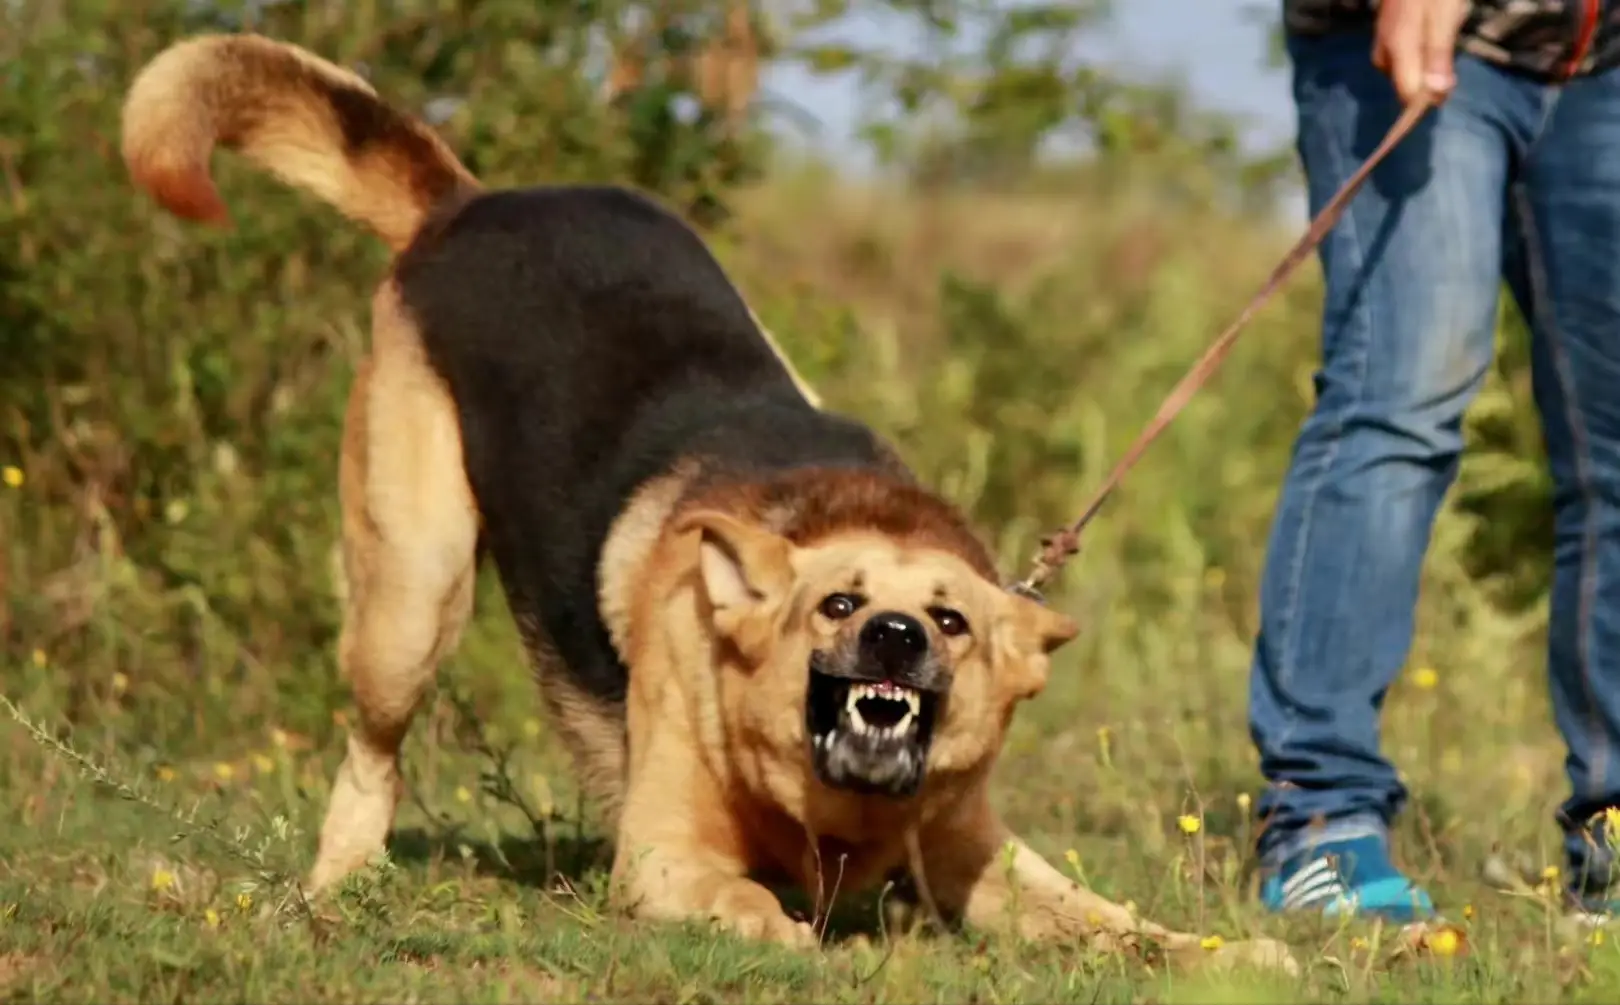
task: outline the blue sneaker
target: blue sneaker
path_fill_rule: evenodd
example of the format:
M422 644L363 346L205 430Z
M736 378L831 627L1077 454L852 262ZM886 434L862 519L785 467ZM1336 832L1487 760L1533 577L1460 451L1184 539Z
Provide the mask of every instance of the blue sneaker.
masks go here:
M1612 924L1620 907L1620 902L1611 891L1587 892L1566 886L1565 895L1565 916L1579 926L1586 928L1603 928Z
M1274 912L1315 912L1327 917L1336 917L1351 913L1380 916L1400 924L1434 917L1435 910L1429 895L1400 872L1390 860L1382 835L1367 835L1339 840L1330 840L1311 845L1285 861L1263 880L1260 896L1265 908Z
M1616 862L1615 831L1620 823L1620 813L1610 810L1594 816L1583 830L1566 839L1566 852L1569 877L1564 888L1566 912L1577 923L1591 927L1605 926L1612 922L1620 911L1620 863Z

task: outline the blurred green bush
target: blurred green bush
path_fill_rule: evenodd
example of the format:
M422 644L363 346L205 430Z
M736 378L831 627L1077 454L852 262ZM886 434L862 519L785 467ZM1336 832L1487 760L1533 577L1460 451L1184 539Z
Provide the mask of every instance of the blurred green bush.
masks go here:
M178 751L212 726L273 722L324 738L343 696L334 661L335 466L344 393L365 344L368 295L387 261L381 245L322 206L222 157L216 165L236 226L215 232L165 217L129 186L117 157L118 102L135 68L187 31L248 25L364 69L383 94L434 117L469 166L491 185L592 179L650 188L704 226L755 307L834 406L862 415L896 440L924 477L970 509L1016 572L1042 531L1065 521L1184 369L1272 266L1283 242L1260 212L1292 167L1287 155L1245 156L1224 122L1191 108L1173 87L1113 79L1049 43L1097 24L1088 5L1031 16L971 8L992 23L969 54L907 60L804 40L849 5L828 3L760 27L747 58L859 72L872 97L866 131L898 183L845 182L779 154L757 114L739 123L703 101L702 80L667 71L714 29L715 10L607 2L294 2L233 11L195 3L26 0L0 10L0 460L21 484L0 486L0 668L8 692L92 727L108 702L139 717L123 742ZM1255 582L1273 495L1310 392L1318 293L1303 279L1266 311L1219 378L1140 467L1089 537L1060 600L1090 626L1073 659L1121 672L1192 707L1231 705L1253 626ZM1469 430L1474 451L1436 544L1435 602L1460 658L1493 657L1534 623L1546 583L1547 490L1527 395L1522 328L1504 326L1504 353ZM498 592L485 582L479 620L457 661L476 666L494 716L496 691L525 686ZM635 24L649 25L635 72L604 101L609 53ZM963 27L898 1L884 6L953 38ZM1082 138L1067 161L1040 154L1058 134Z

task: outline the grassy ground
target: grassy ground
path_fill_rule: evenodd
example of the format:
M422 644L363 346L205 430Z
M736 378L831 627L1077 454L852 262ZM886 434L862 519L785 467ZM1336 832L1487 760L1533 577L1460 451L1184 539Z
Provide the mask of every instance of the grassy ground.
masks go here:
M1432 886L1468 951L1404 955L1388 929L1269 920L1255 908L1248 806L1260 783L1243 722L1260 548L1291 433L1308 401L1315 294L1302 282L1258 320L1223 375L1155 449L1093 531L1056 600L1085 626L1058 661L1051 689L1020 715L999 772L1002 809L1037 850L1156 920L1230 939L1261 931L1290 939L1308 968L1297 984L1254 974L1168 974L1073 947L1028 947L996 931L947 935L912 929L878 897L840 897L819 954L756 947L700 931L631 926L605 910L601 838L580 808L532 693L498 591L484 582L478 617L406 747L411 790L388 865L305 914L289 882L307 869L343 735L327 557L336 525L329 470L343 390L362 339L364 296L299 256L350 239L332 231L163 238L165 253L255 270L271 249L291 270L271 311L181 301L155 281L138 286L179 319L132 343L158 363L109 341L81 383L55 383L26 436L0 489L0 681L33 727L0 715L0 996L20 1001L539 1001L1605 1001L1620 984L1620 948L1563 930L1543 898L1488 889L1481 869L1504 860L1535 883L1557 859L1551 812L1563 794L1561 751L1545 710L1540 610L1504 615L1463 557L1484 522L1450 509L1437 528L1411 664L1390 695L1385 742L1415 794L1397 835L1397 858ZM752 199L718 250L782 342L830 398L891 434L917 468L994 531L1007 569L1025 557L1033 532L1069 514L1185 366L1270 268L1279 242L1249 226L1191 211L1168 217L1153 195L1075 190L1059 197L913 201L804 179L782 179ZM1462 477L1500 486L1477 450ZM233 295L253 306L265 281L252 274ZM207 325L213 354L180 351ZM1487 399L1499 410L1512 389L1495 376ZM204 429L198 401L225 414ZM314 212L287 201L288 220Z
M1039 851L1067 864L1098 889L1166 922L1230 939L1258 931L1289 938L1310 968L1299 983L1257 974L1164 973L1076 946L1032 947L996 931L939 934L919 927L880 895L839 899L818 954L759 947L694 929L634 926L606 909L603 845L577 806L543 723L520 706L476 728L464 683L469 661L454 660L407 750L411 791L388 862L307 913L289 881L307 866L340 743L336 725L321 742L277 727L245 732L210 723L206 755L175 761L127 741L139 726L122 676L93 694L103 727L63 737L48 721L0 727L0 798L12 811L0 834L0 996L13 1001L574 1001L1608 1001L1620 975L1616 944L1565 931L1540 898L1490 891L1475 878L1499 834L1529 836L1512 847L1551 863L1544 812L1555 791L1551 747L1518 760L1500 743L1471 751L1455 801L1465 819L1435 820L1450 799L1424 798L1401 836L1401 858L1430 881L1462 934L1460 953L1401 954L1399 933L1368 924L1278 923L1257 913L1247 861L1249 778L1229 700L1218 724L1191 714L1196 698L1166 698L1125 674L1069 667L1019 726L1001 771L1001 804ZM496 601L469 641L474 653L511 645ZM1443 682L1432 668L1399 701L1433 717ZM44 653L7 673L10 680L41 685L53 671ZM1414 783L1424 796L1446 787L1444 764Z

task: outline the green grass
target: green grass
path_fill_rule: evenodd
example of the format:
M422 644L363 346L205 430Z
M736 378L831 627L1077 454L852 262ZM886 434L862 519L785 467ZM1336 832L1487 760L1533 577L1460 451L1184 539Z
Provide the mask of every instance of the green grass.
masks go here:
M470 665L514 645L491 583L484 583L485 612L406 746L410 788L388 861L306 912L292 882L308 865L342 735L336 723L312 740L274 725L209 722L181 761L133 741L152 702L182 702L181 695L145 696L122 675L99 683L80 714L103 725L67 736L40 710L0 725L0 796L14 823L0 829L0 996L15 1001L950 1001L1603 1001L1620 978L1620 949L1566 932L1542 899L1491 891L1475 878L1499 836L1534 862L1553 862L1545 812L1555 793L1556 749L1544 744L1518 753L1482 738L1458 765L1442 753L1413 783L1421 796L1399 837L1401 858L1432 885L1473 951L1456 957L1401 956L1397 933L1371 924L1281 923L1258 912L1245 850L1252 836L1242 805L1256 787L1231 693L1217 699L1222 715L1196 717L1197 696L1156 690L1152 673L1068 664L1017 726L999 775L1002 808L1039 852L1071 865L1096 889L1164 922L1232 939L1260 931L1289 939L1308 968L1299 982L1257 973L1162 972L1073 945L1036 947L1000 931L932 932L882 893L838 898L818 953L755 945L697 928L633 924L607 906L604 844L576 803L562 762L532 701L471 722ZM1439 670L1395 698L1397 735L1436 713L1450 682ZM53 667L44 655L6 673L14 694L49 696ZM1203 821L1191 836L1177 822L1186 814Z

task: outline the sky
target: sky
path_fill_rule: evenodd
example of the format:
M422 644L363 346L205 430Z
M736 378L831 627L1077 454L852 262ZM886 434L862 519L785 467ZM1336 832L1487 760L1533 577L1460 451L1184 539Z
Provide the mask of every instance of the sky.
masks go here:
M1084 48L1100 63L1152 76L1171 74L1186 82L1198 105L1242 116L1246 140L1255 145L1289 141L1293 130L1287 71L1264 67L1265 29L1249 12L1258 7L1262 15L1274 18L1280 5L1276 0L1116 0L1112 25ZM851 139L857 94L852 81L818 78L792 67L774 69L764 82L766 91L778 100L791 102L820 123L816 135L806 138L826 151L836 153L838 162L859 169L866 162ZM860 43L907 44L893 26L853 17L838 34Z

